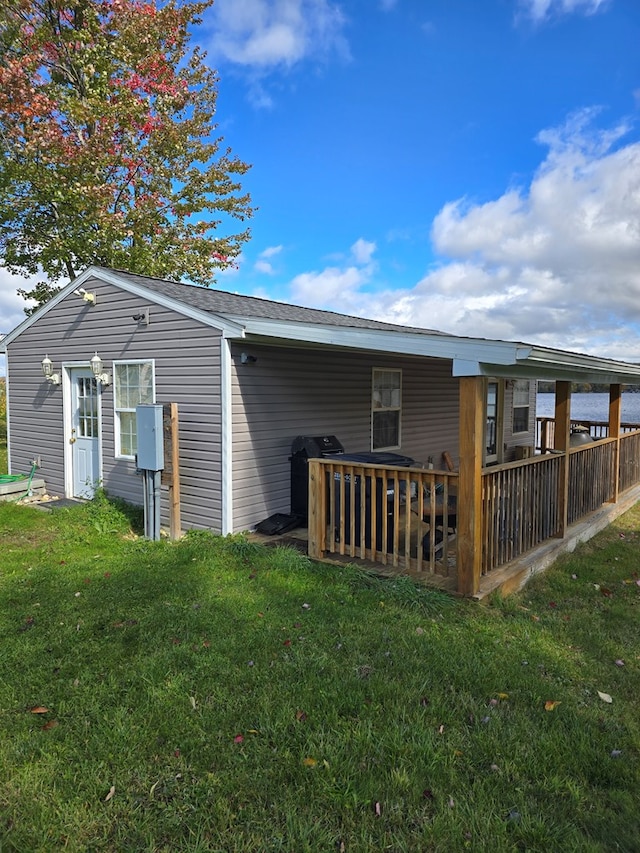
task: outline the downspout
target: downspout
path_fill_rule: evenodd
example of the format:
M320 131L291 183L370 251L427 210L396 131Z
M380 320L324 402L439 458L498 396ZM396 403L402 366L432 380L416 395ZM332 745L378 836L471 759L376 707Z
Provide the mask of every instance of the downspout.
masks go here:
M231 351L231 341L222 336L220 341L221 351L221 375L220 379L221 411L221 534L227 535L233 532L233 466L232 421L232 393L231 370L232 366Z
M7 447L7 470L8 474L12 474L11 467L11 437L10 414L9 378L9 352L7 347L5 350L5 393L6 415Z

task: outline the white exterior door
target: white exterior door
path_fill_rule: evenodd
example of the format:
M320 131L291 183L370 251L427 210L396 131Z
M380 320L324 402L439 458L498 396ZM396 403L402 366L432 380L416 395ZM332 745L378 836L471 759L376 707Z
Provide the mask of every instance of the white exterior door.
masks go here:
M485 407L486 413L484 465L499 463L502 457L503 423L502 413L503 409L503 400L501 384L498 380L489 380L486 385L486 392Z
M99 393L95 377L88 368L72 368L70 372L71 392L71 407L70 432L72 479L72 497L92 498L100 480L99 413Z

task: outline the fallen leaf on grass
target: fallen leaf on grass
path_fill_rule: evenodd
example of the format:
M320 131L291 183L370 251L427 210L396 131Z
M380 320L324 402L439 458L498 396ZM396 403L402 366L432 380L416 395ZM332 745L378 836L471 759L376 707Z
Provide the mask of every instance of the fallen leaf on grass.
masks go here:
M295 716L297 721L303 722L307 720L307 715L304 711L300 710L297 710Z
M111 786L104 800L106 802L110 801L113 797L115 794L115 790L116 792L115 786Z
M611 751L610 756L612 758L618 758L622 755L622 751L618 749L615 749Z
M600 691L597 691L599 698L603 701L607 703L611 704L613 701L612 697L608 694Z
M620 659L616 659L618 660L615 660L615 665L619 667L621 667L625 666L625 664L624 660Z
M191 706L192 706L192 710L195 711L197 706L196 704L196 700L194 696L190 696L189 698Z
M29 709L32 714L44 714L49 713L49 709L43 706L36 706L34 707Z
M424 799L428 800L432 800L434 799L434 795L431 789L424 789L422 795Z
M502 700L506 700L509 698L509 694L505 693L498 693L497 695L498 699Z
M57 720L53 719L53 720L48 721L42 728L43 731L47 731L54 728L58 726L59 724Z
M315 767L317 764L317 760L311 757L306 757L308 758L303 759L303 765L310 768Z
M611 590L605 587L601 587L600 589L601 595L605 596L606 597L611 597L613 594Z
M547 700L544 707L546 712L547 711L554 711L559 704L561 704L561 702L559 701Z
M245 740L244 739L243 735L239 734L234 737L234 743L239 744L243 742Z
M536 615L532 615L531 618L531 620L535 622L539 622L541 618Z
M381 806L380 802L375 802L374 805L374 814L378 817L382 816L381 815Z

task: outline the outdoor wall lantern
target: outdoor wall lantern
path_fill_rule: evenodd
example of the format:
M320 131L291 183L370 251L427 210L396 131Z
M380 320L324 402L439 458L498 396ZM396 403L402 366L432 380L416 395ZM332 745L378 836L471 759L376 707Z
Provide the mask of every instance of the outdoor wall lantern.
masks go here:
M95 305L97 301L96 294L87 291L82 287L81 287L73 291L75 295L80 296L84 301L90 305Z
M61 380L60 378L60 374L54 372L52 362L46 354L41 363L43 374L48 382L54 385L59 385Z
M110 385L111 381L111 372L103 372L103 364L102 360L96 351L95 355L91 358L90 363L91 368L97 382L103 385Z

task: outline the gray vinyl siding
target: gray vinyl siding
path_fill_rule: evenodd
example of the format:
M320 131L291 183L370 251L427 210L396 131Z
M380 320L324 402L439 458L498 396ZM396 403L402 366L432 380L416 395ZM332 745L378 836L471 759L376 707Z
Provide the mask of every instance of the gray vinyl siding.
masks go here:
M347 452L369 451L371 447L371 390L372 368L402 368L402 445L397 451L425 463L429 455L433 456L436 469L442 466L442 452L448 450L455 459L458 449L458 381L451 377L451 363L447 361L367 354L237 344L232 349L233 492L234 530L250 529L272 513L290 511L290 452L293 439L298 435L336 435ZM253 363L241 364L241 351L246 351L258 359Z
M215 329L102 282L93 279L85 284L86 290L97 293L97 305L89 306L73 293L49 310L9 345L7 354L10 391L11 468L15 471L27 470L33 456L41 456L42 466L39 472L52 495L64 496L64 482L63 387L49 385L41 374L41 361L47 352L58 373L63 362L82 362L87 365L97 349L107 370L111 371L113 360L155 360L156 403L177 402L179 411L182 527L205 527L220 531L222 511L221 471L220 333ZM114 416L114 384L101 390L101 445L104 486L108 493L138 504L142 503L142 483L132 461L115 457ZM150 307L150 325L135 323L132 316ZM167 492L163 489L163 524L167 524Z

